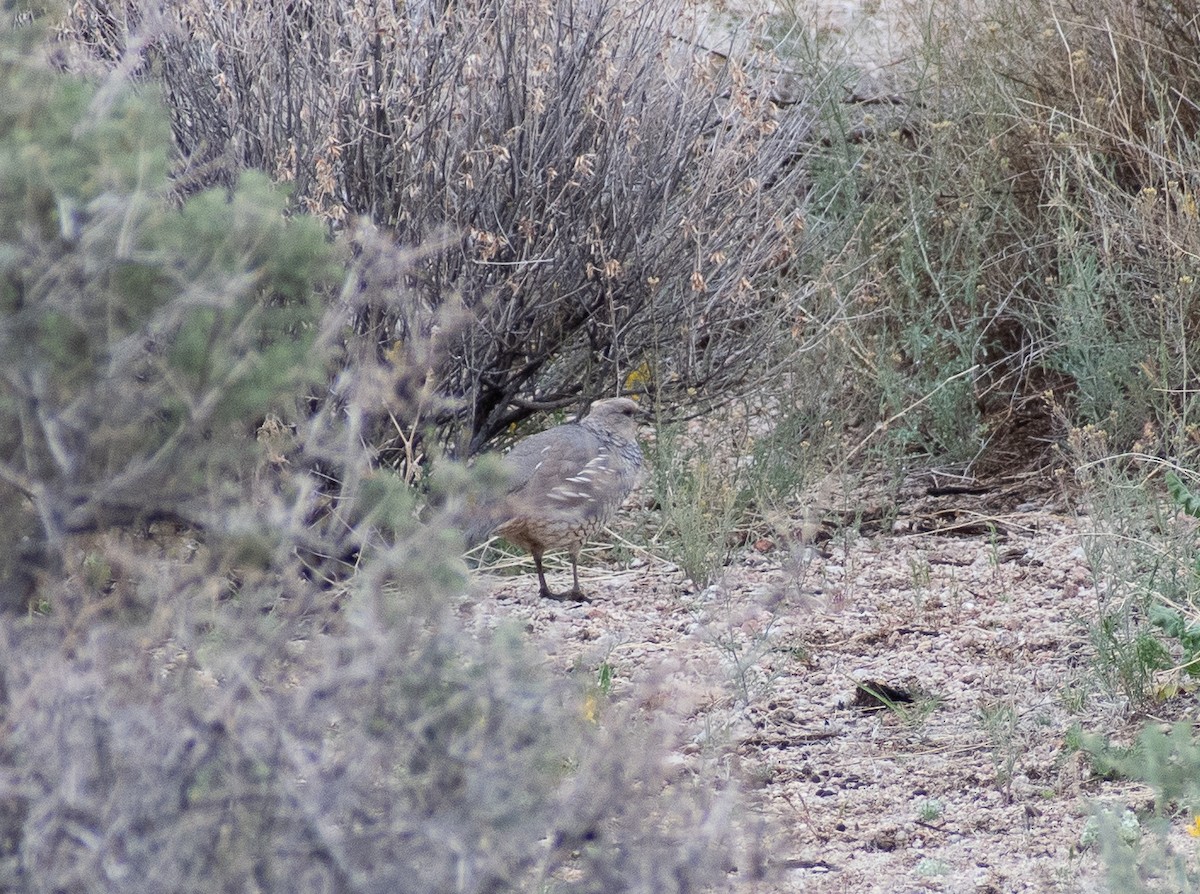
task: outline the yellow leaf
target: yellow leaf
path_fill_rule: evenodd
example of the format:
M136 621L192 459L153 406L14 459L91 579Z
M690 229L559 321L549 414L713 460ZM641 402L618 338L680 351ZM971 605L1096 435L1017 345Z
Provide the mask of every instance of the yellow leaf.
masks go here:
M629 372L624 379L623 386L626 391L642 391L652 382L652 373L647 361L643 361L639 366Z

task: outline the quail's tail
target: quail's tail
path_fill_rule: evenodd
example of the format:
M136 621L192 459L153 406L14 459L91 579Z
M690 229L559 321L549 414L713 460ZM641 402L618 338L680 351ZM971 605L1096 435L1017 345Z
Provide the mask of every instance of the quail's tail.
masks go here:
M467 549L472 550L487 540L504 519L499 506L494 503L479 503L462 507L453 517L453 526L462 532Z

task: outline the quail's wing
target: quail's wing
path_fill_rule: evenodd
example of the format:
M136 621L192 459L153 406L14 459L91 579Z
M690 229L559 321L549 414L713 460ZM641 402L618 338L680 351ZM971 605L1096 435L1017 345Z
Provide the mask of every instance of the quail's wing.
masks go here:
M540 491L553 486L555 482L569 477L582 469L598 449L597 439L585 429L577 425L564 425L535 434L519 442L504 456L503 463L508 476L510 493L532 486Z
M512 493L513 499L549 517L562 517L578 521L607 517L627 494L633 482L633 473L615 452L584 427L567 427L543 433L554 437L533 436L518 446L521 450L513 462L514 473L525 473L525 480Z

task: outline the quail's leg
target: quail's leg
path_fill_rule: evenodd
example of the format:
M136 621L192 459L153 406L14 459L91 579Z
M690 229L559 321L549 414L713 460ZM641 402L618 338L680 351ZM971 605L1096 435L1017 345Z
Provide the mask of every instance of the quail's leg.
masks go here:
M571 559L573 578L573 586L571 590L557 594L551 591L545 580L541 552L534 552L533 555L539 579L539 593L541 597L561 601L571 601L578 602L589 601L589 599L579 588L575 555L572 554Z
M573 549L570 554L573 583L572 589L566 593L562 594L562 598L581 602L590 601L590 598L583 593L579 585L577 568L578 556L578 549Z
M582 602L590 601L590 597L583 593L580 587L579 583L577 567L582 545L581 543L577 543L569 548L569 553L571 564L573 583L572 589L566 593L562 594L562 598Z
M542 557L542 552L535 549L532 553L535 563L536 570L539 582L539 595L544 598L554 598L545 580Z

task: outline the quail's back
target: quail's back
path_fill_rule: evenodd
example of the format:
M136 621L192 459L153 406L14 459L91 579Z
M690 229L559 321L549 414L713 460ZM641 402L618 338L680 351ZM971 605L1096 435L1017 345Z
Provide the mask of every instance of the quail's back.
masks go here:
M632 490L640 470L642 455L636 439L638 422L645 412L629 398L615 398L596 402L583 420L551 428L517 443L501 462L508 481L508 491L497 503L482 510L472 526L477 534L494 533L532 553L538 572L541 595L551 598L582 599L576 565L582 544L605 525ZM574 587L565 594L553 594L546 584L541 561L545 550L565 548L571 555Z

